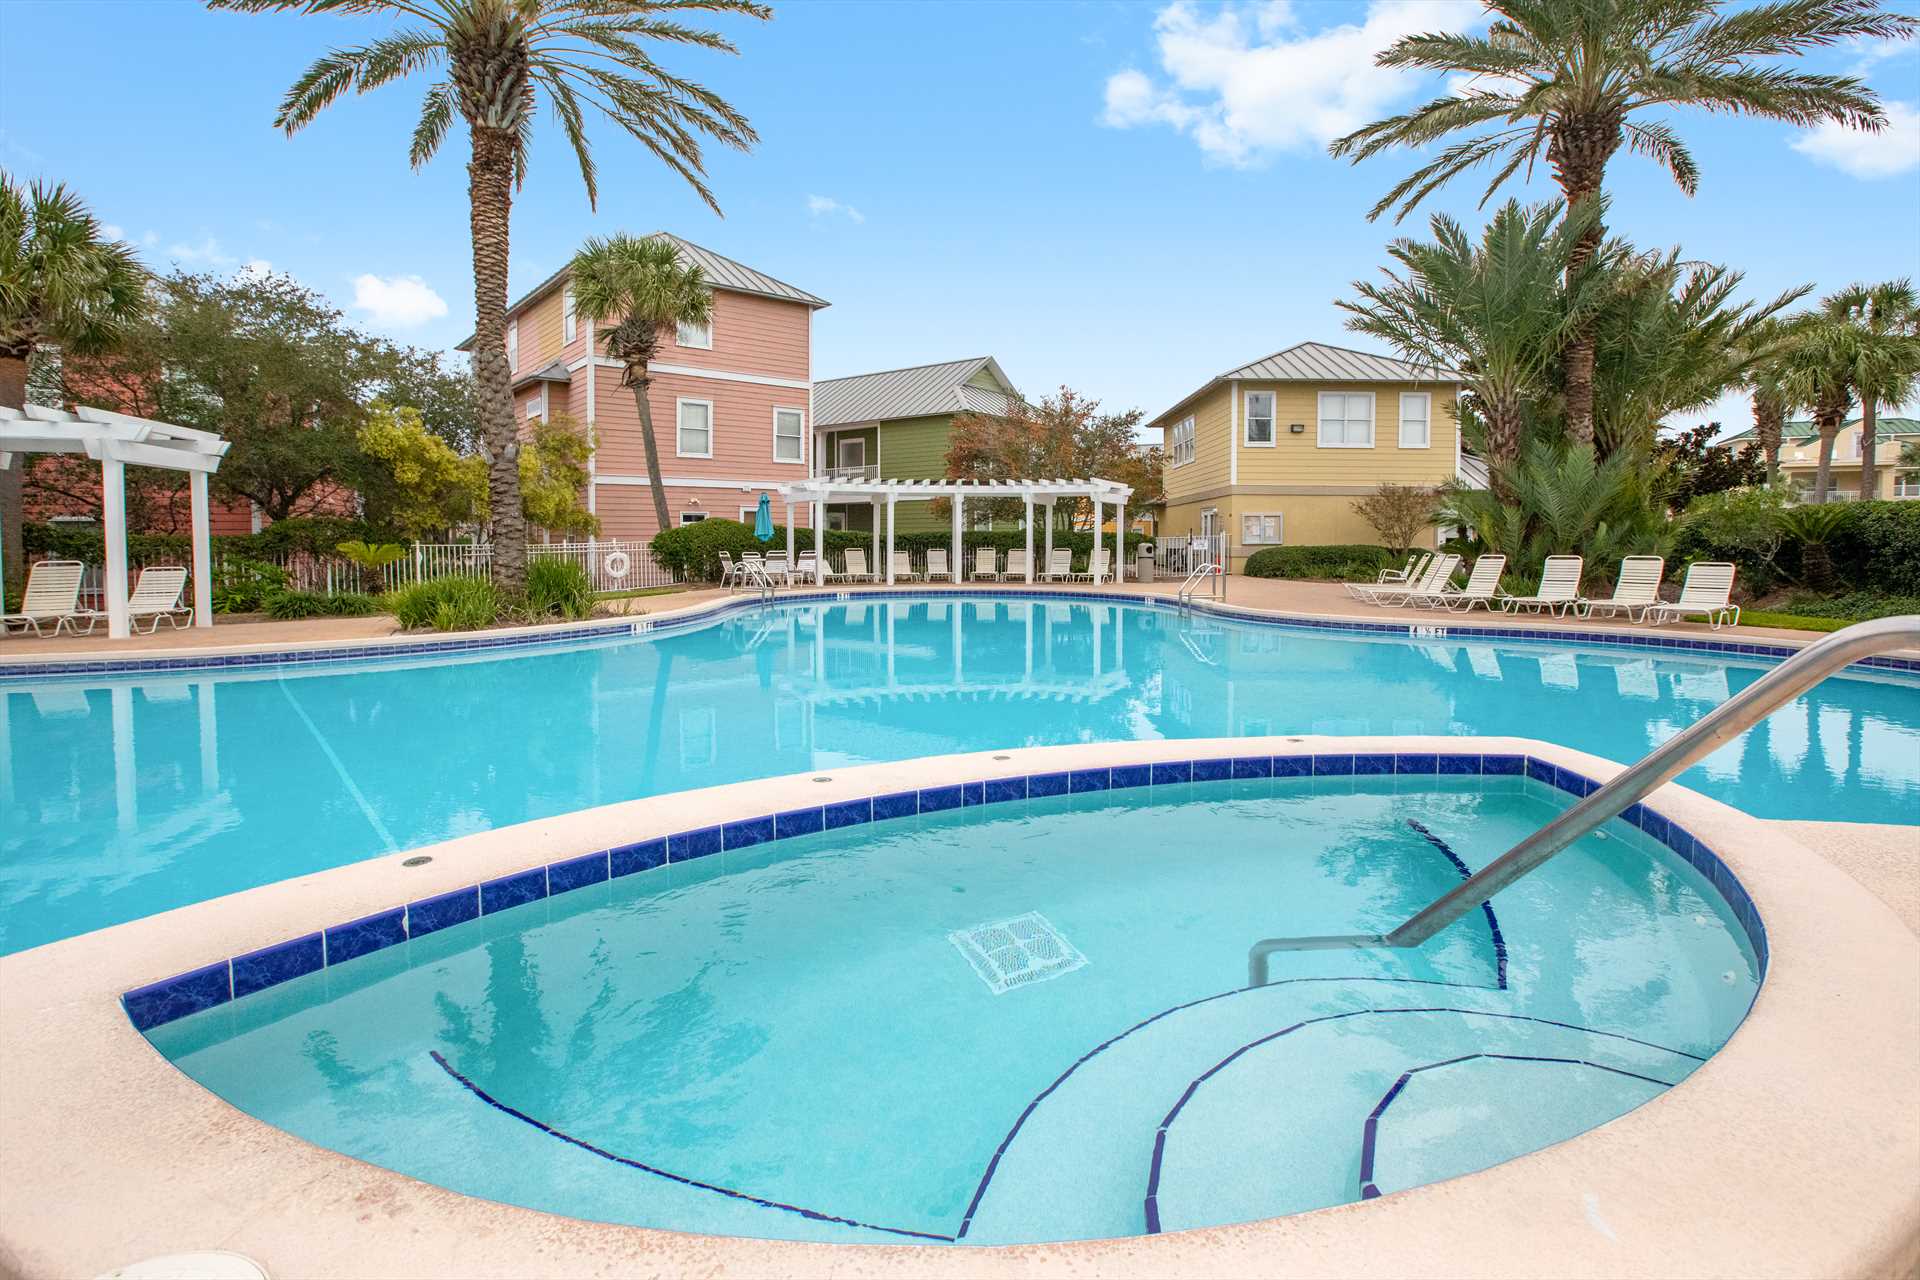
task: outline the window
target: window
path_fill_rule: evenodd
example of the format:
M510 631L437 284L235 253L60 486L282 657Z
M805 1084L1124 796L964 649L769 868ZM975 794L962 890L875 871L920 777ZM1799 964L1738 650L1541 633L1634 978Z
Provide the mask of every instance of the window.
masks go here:
M1245 394L1245 408L1244 443L1252 447L1272 447L1275 442L1274 425L1275 394L1269 391L1252 391Z
M1169 466L1176 467L1185 465L1195 460L1195 421L1190 415L1173 425L1167 433L1167 454Z
M1432 398L1430 393L1402 393L1400 399L1399 448L1429 448L1431 443L1430 424Z
M774 413L774 426L773 455L776 462L804 462L803 429L804 416L802 410L790 408L775 408Z
M1318 400L1319 407L1318 446L1325 448L1371 448L1374 443L1373 416L1374 398L1372 393L1320 392Z
M750 506L743 506L739 508L739 522L751 526L757 519L757 504Z
M575 301L572 289L568 288L563 295L563 342L569 344L575 341L577 334L577 327Z
M678 523L683 526L704 522L708 517L708 513L701 511L690 511L682 511L678 518ZM750 523L753 518L753 509L742 509L745 513L745 520Z
M677 326L676 336L678 345L685 348L712 349L713 343L712 323L710 317L706 324L697 326L682 323Z
M711 401L682 399L677 402L677 430L676 451L679 456L712 457L713 406Z
M839 438L836 448L836 467L844 470L853 469L863 469L865 465L865 439L861 437Z
M509 323L507 330L506 341L508 368L510 372L516 372L518 368L518 325L517 320Z
M1241 541L1243 545L1269 545L1280 544L1283 540L1283 515L1278 513L1265 514L1242 514Z

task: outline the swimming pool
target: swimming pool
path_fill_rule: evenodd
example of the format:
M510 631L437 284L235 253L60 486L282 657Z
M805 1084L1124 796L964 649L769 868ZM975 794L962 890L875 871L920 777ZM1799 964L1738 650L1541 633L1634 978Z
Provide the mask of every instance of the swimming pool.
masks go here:
M1242 990L1247 945L1262 935L1390 927L1571 802L1528 777L1415 777L1255 778L1019 799L846 827L662 865L458 923L149 1030L174 1063L233 1104L314 1143L466 1193L585 1218L711 1233L838 1241L988 1244L1149 1233L1305 1211L1469 1172L1560 1140L1636 1107L1680 1082L1731 1035L1754 998L1762 966L1719 890L1670 850L1617 820L1414 952L1288 953L1269 986Z
M756 777L949 752L1097 740L1289 733L1520 734L1629 762L1761 674L1765 660L1507 640L1309 631L1129 604L952 596L797 603L732 615L697 629L488 654L0 683L0 952L12 951L259 884L467 833L606 803ZM1862 672L1827 681L1685 775L1683 783L1759 816L1920 822L1920 681L1900 673Z

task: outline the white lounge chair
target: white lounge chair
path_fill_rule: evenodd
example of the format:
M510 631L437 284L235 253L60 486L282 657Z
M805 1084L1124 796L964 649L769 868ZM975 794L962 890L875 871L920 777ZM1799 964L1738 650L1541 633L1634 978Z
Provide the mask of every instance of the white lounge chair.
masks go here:
M736 585L736 577L738 570L729 553L723 550L716 553L721 570L720 585L731 590Z
M984 546L976 549L975 566L971 577L977 581L998 581L1002 576L998 568L998 558L994 548Z
M1417 603L1444 608L1458 612L1470 612L1474 605L1484 605L1491 613L1507 558L1500 554L1484 554L1476 559L1467 583L1458 590L1451 589L1444 582L1434 594L1419 599Z
M1578 601L1583 558L1577 555L1549 556L1545 561L1539 586L1532 596L1501 596L1499 602L1503 610L1510 613L1520 609L1538 612L1543 610L1564 616Z
M1360 584L1355 597L1369 604L1391 607L1403 606L1411 599L1434 595L1448 582L1462 559L1458 554L1442 553L1433 558L1422 578L1411 584Z
M1737 567L1729 562L1695 562L1689 565L1678 601L1655 604L1643 614L1643 620L1658 623L1683 620L1690 615L1703 615L1713 630L1727 624L1738 625L1741 607L1729 603Z
M778 584L791 586L792 580L791 568L785 553L775 553L765 556L763 563L763 572L768 579Z
M869 581L873 576L867 565L865 549L855 547L847 550L844 554L844 570L834 571L829 563L827 576L829 580L860 581Z
M1001 576L1003 581L1025 581L1028 571L1029 555L1025 549L1014 549L1008 551L1003 572Z
M1068 574L1069 581L1103 582L1111 579L1110 562L1111 553L1105 547L1096 547L1091 556L1088 570Z
M127 603L131 630L150 634L156 631L162 619L175 628L182 625L182 618L191 616L191 610L181 603L189 571L183 566L151 566L143 569ZM89 621L104 621L108 616L103 612L88 612ZM148 624L144 629L140 625L143 620Z
M1422 582L1435 554L1430 552L1412 555L1401 569L1382 569L1372 583L1343 583L1350 598L1365 599L1364 592L1383 586L1408 586Z
M1062 548L1054 548L1051 553L1045 570L1037 576L1042 580L1050 582L1072 579L1072 553L1070 549Z
M921 575L912 568L911 552L904 550L895 550L892 554L892 576L895 581L920 581Z
M1635 556L1623 559L1611 598L1596 601L1583 596L1575 609L1582 616L1589 616L1597 610L1605 610L1610 617L1625 611L1630 621L1644 621L1647 610L1659 603L1659 591L1664 571L1664 559L1656 556Z
M85 567L82 562L70 560L42 560L31 566L19 613L3 615L0 620L5 632L31 630L37 637L49 634L42 628L51 623L54 636L69 628L79 635L78 621L85 616L77 607Z
M757 553L742 553L735 570L735 585L745 587L759 587L772 584L767 572L767 567L761 555Z
M939 579L953 581L954 576L949 565L948 550L933 548L928 550L925 575L928 581Z
M799 553L795 564L789 573L789 584L796 580L804 583L813 582L816 578L818 562L816 553L812 551L804 551Z

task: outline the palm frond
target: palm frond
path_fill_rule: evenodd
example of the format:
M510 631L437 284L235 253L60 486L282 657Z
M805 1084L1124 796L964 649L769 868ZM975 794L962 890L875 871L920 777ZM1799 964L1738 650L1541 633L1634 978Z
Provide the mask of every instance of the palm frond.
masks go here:
M1690 197L1696 193L1700 175L1698 167L1690 152L1672 128L1661 122L1642 123L1629 120L1623 126L1628 146L1634 152L1651 158L1671 174L1680 188Z
M409 156L412 167L419 168L425 165L437 151L451 122L454 112L454 95L451 85L443 82L430 88L424 100L421 115L413 134Z

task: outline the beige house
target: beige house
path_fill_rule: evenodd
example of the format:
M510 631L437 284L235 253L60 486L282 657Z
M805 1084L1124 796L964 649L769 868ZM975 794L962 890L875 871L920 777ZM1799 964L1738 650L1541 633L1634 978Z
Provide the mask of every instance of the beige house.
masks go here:
M1436 486L1456 476L1461 460L1456 406L1461 386L1457 373L1317 343L1302 343L1216 376L1146 425L1164 432L1166 510L1160 530L1163 537L1225 533L1234 570L1252 553L1271 545L1377 543L1377 533L1351 508L1354 501L1385 483Z
M1876 420L1876 499L1920 499L1920 442L1920 419L1883 415ZM1779 460L1781 473L1806 497L1811 497L1817 474L1820 442L1813 421L1788 420L1783 427ZM1836 434L1830 470L1830 485L1833 498L1849 500L1860 498L1863 453L1861 420L1853 419ZM1738 448L1758 442L1756 433L1751 428L1720 441Z

